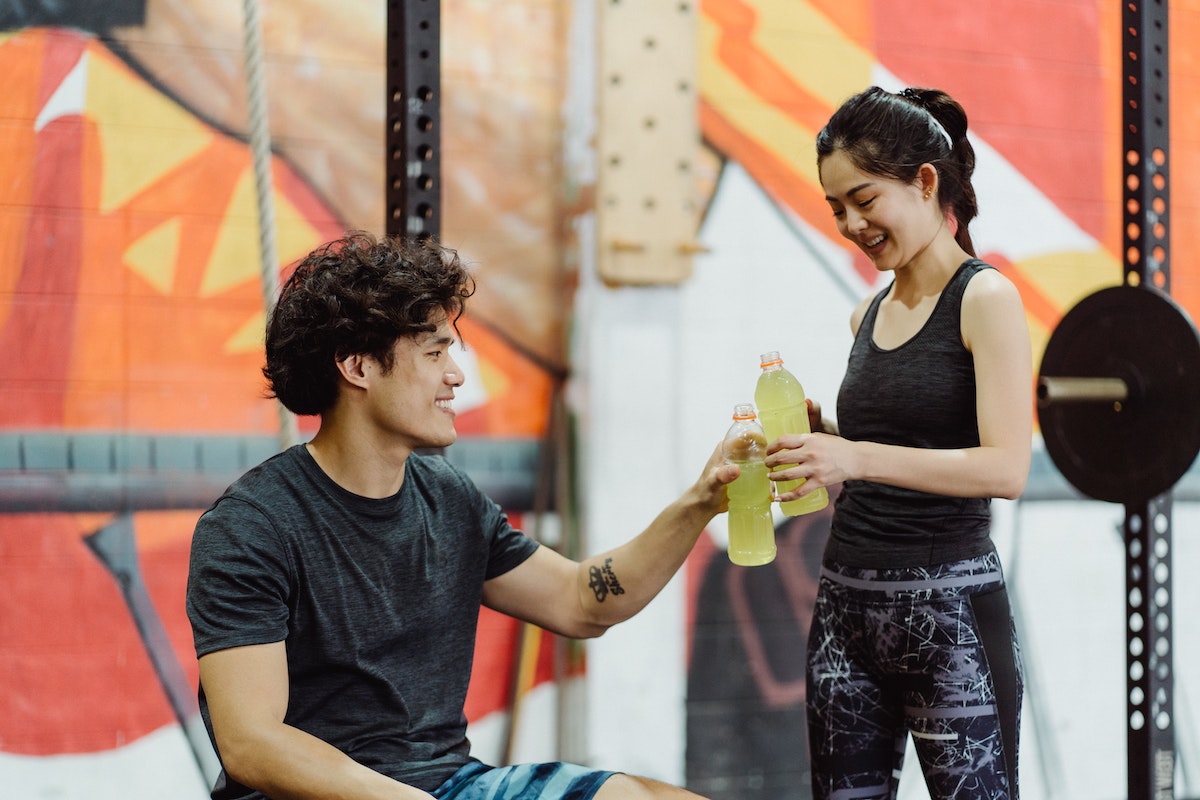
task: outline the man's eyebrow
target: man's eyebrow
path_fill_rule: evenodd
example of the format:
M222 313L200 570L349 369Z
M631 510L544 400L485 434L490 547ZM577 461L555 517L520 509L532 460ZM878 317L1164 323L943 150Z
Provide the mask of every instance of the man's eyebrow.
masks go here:
M422 332L418 337L417 340L420 346L428 346L432 345L443 346L448 346L454 344L457 338L449 334L440 334L435 331Z

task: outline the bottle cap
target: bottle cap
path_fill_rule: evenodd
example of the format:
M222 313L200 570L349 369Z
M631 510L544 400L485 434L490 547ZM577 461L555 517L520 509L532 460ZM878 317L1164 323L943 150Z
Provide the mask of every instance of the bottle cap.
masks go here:
M751 404L738 404L734 406L733 417L734 420L739 420L756 419L755 407Z
M766 368L764 367L775 365L781 365L783 361L778 351L768 351L760 356L760 367Z

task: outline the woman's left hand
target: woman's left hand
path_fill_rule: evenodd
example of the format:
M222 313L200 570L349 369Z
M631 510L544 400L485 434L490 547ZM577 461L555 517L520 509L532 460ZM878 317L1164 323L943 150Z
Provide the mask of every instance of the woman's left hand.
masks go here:
M775 481L805 480L793 491L779 494L777 500L784 502L800 498L819 488L833 485L854 477L856 458L855 443L837 436L821 433L785 434L770 444L766 464L769 468L784 467L770 472L770 478Z

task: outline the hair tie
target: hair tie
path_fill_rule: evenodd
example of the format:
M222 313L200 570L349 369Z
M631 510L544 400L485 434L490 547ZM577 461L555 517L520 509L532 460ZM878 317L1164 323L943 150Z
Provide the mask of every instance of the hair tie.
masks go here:
M914 88L908 87L899 92L897 96L905 99L925 112L933 127L944 139L952 151L954 144L954 140L944 126L931 112L926 103L922 94Z

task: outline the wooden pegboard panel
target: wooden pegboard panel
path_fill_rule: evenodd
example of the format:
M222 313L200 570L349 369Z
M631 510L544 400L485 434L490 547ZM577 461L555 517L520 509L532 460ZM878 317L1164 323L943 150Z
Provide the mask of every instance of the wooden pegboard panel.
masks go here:
M700 210L693 173L699 145L696 84L696 49L698 0L598 0L598 43L597 216L600 276L607 282L619 284L672 284L689 278L693 254L702 249L695 240Z

